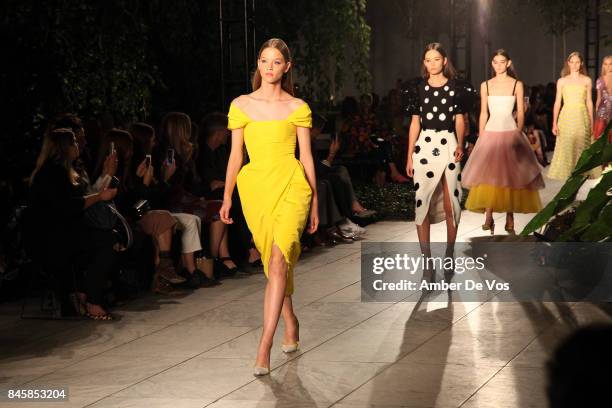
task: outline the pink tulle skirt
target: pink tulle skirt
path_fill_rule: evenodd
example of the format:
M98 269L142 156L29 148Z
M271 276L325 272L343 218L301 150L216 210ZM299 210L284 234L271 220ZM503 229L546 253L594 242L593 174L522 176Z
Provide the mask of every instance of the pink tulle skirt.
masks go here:
M464 187L471 188L481 185L485 185L516 189L522 189L535 190L544 188L544 181L541 174L541 170L536 157L526 137L519 130L503 131L489 131L485 130L478 140L461 175L461 182Z

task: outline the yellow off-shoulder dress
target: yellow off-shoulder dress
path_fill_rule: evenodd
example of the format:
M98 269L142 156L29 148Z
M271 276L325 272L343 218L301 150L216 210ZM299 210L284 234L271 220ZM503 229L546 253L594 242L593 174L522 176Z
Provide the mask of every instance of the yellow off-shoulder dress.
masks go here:
M296 140L296 127L312 127L311 110L305 102L285 119L279 120L253 120L234 104L230 106L228 117L228 129L244 128L244 139L250 162L241 169L237 178L237 184L245 218L252 234L255 245L260 253L264 267L264 272L268 277L268 267L273 245L277 246L283 254L288 267L286 295L293 294L293 270L301 251L300 238L307 222L311 203L312 192L301 163L295 156Z

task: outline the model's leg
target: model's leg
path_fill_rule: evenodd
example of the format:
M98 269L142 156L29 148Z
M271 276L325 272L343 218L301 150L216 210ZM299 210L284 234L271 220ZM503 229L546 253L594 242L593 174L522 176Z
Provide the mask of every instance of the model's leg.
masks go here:
M285 330L284 335L283 344L287 345L291 345L296 344L299 340L299 323L296 315L293 309L292 300L291 296L285 296L282 308L282 313L285 325Z
M506 215L506 223L505 228L507 232L513 233L514 231L514 219L513 214L512 212L508 212Z
M455 225L455 221L453 211L452 200L448 185L446 178L446 175L443 175L441 180L443 193L443 205L445 213L446 218L447 232L447 242L446 255L452 257L454 250L454 245L456 240L458 225Z
M431 282L435 280L435 270L429 267L429 260L431 257L430 232L430 227L429 214L426 215L421 225L417 225L417 232L419 240L421 251L424 257L425 264L423 267L423 280Z
M273 343L273 339L285 298L285 293L287 282L287 274L288 266L280 249L273 243L269 264L268 273L268 280L265 291L264 304L264 320L262 336L259 344L256 362L256 367L270 367L270 350Z

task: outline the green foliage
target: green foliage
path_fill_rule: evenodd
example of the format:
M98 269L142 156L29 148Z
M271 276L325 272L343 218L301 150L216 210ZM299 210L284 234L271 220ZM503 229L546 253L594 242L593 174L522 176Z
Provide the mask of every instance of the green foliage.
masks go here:
M301 0L289 3L285 1L277 0L265 2L263 14L270 17L266 20L274 23L258 28L261 40L271 37L280 37L287 41L294 54L297 71L304 96L314 101L325 102L345 84L349 73L353 74L353 79L361 92L371 91L371 77L369 69L370 41L370 28L365 20L366 0L340 0L320 2Z
M529 2L534 3L541 13L544 21L548 24L548 31L554 35L560 36L575 29L583 24L587 3L587 1L581 0L559 0L555 1L545 0L526 0Z
M612 241L612 171L608 171L602 177L601 181L590 191L585 200L580 203L575 210L575 216L570 227L555 240L564 241L578 239L582 241ZM540 228L549 222L553 216L560 214L574 202L578 190L587 178L585 172L595 168L612 162L612 145L606 136L612 129L612 120L601 137L586 150L582 154L573 173L550 203L531 220L520 234L526 236Z
M86 116L95 116L105 113L128 120L142 116L152 87L159 78L156 66L150 63L147 53L148 30L139 17L141 10L139 1L89 1L28 2L12 1L5 4L3 10L11 20L2 24L8 35L7 42L14 41L15 46L10 48L10 63L2 70L6 77L20 73L22 80L18 85L28 91L24 93L11 87L11 82L5 83L9 88L9 95L20 109L34 109L36 119L56 112L73 111Z
M156 117L169 110L182 110L198 118L208 111L220 108L226 101L220 101L220 56L218 14L218 2L148 0L46 0L36 1L8 0L0 4L0 42L6 57L0 68L4 112L13 122L9 132L17 136L37 128L51 115L60 112L73 111L84 117L112 117L117 124L146 119L152 114ZM339 0L331 2L273 0L256 2L257 42L273 36L285 38L294 50L297 70L306 97L327 100L332 92L341 88L351 72L362 91L368 91L370 86L369 55L370 29L365 21L366 0ZM223 5L230 8L243 3L226 0Z

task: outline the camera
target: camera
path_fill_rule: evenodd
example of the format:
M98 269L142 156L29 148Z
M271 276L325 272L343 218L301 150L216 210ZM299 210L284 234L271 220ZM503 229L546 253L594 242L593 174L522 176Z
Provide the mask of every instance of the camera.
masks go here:
M168 164L172 164L174 161L174 149L172 148L168 148L167 150L166 161Z
M149 154L147 154L145 158L145 164L148 168L151 164L152 160L152 156Z

